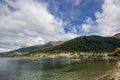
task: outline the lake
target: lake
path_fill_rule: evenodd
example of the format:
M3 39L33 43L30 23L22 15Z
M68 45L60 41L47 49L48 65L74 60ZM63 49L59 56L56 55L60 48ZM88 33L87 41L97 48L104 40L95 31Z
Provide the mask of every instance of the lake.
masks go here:
M113 61L97 58L93 58L82 60L83 59L78 59L60 58L39 58L32 61L32 59L28 58L0 58L0 80L96 80L96 78L105 73L109 70L113 68L115 66L115 62Z

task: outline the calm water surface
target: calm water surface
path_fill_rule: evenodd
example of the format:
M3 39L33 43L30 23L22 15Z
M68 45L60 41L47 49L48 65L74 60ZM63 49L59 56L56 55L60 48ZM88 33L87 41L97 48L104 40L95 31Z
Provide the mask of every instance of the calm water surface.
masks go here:
M35 61L30 60L32 59L26 58L0 58L0 80L94 80L101 75L105 73L109 70L113 68L115 64L115 62L101 59L89 59L82 61L78 59L78 60L69 59L63 58L51 59L53 58L36 59Z

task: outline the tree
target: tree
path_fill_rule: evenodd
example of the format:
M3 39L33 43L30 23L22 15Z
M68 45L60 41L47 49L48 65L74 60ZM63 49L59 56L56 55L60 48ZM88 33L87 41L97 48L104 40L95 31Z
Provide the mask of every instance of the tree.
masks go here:
M116 48L112 53L108 54L110 56L120 56L120 48Z

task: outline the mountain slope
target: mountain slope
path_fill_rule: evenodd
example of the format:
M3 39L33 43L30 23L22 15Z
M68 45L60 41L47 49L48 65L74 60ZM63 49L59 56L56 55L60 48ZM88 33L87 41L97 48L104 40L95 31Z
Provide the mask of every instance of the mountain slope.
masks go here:
M120 33L118 33L113 36L114 37L120 39Z
M46 52L55 52L70 51L76 51L89 52L93 51L98 52L106 52L113 51L115 48L120 47L120 39L115 38L111 37L105 37L97 36L93 35L95 36L86 36L78 37L74 39L68 41L63 44L50 48L46 50L43 51Z

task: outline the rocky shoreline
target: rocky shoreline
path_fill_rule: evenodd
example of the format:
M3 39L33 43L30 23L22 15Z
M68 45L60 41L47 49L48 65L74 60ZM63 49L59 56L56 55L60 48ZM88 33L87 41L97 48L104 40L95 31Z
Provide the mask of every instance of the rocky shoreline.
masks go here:
M120 80L120 61L118 61L116 65L113 69L109 71L105 74L98 78L97 80Z

